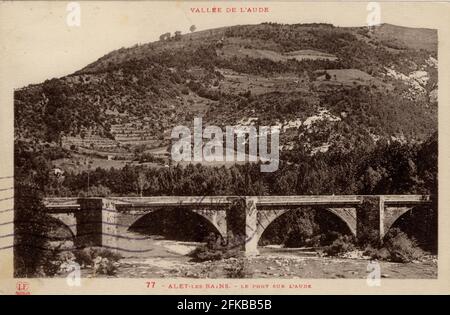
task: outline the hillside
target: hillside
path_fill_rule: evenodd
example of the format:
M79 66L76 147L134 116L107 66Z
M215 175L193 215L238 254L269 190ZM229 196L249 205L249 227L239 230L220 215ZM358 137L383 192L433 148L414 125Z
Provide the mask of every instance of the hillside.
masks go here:
M412 49L422 49L433 53L437 53L437 44L438 40L436 31L431 29L402 27L389 24L383 24L375 29L374 36L384 44L388 46L396 47L398 49L403 49L407 48Z
M192 126L194 117L204 117L204 124L227 125L278 125L281 129L282 152L314 154L331 151L344 153L361 148L368 150L381 142L393 142L413 143L422 142L437 130L437 34L435 30L413 29L384 24L371 30L364 27L341 28L326 24L304 24L286 25L270 23L256 25L243 25L190 33L185 35L163 36L160 41L116 50L71 75L15 90L15 140L35 141L61 145L70 151L125 160L137 152L163 156L169 143L168 136L172 127L176 125Z

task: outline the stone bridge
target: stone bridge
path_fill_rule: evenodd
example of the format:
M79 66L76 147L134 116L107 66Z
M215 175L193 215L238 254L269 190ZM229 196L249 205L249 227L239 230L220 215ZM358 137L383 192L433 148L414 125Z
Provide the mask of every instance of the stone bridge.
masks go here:
M47 198L43 201L49 213L64 224L71 230L77 247L94 246L101 246L117 250L117 239L124 235L131 225L145 215L157 210L179 208L187 209L205 218L225 240L229 228L227 218L232 207L240 207L245 210L245 232L246 236L243 246L247 255L253 255L258 253L257 246L259 240L266 228L277 218L289 211L305 207L312 207L327 210L343 221L354 236L360 240L369 234L374 235L381 239L400 216L417 206L431 203L430 196L422 195L316 195L312 196L207 196L203 197L185 196L141 197L113 197L103 198L99 197L81 198ZM429 209L429 207L418 207L418 209Z

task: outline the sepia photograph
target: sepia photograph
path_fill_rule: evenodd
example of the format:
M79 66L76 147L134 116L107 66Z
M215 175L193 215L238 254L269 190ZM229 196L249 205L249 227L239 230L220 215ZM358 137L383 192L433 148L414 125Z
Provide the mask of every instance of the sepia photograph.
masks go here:
M356 279L371 287L390 279L438 279L440 202L438 188L439 143L438 139L440 54L441 37L437 27L419 26L406 19L384 19L383 5L375 2L358 4L361 18L353 22L310 14L309 19L282 15L273 2L246 5L237 2L153 3L60 2L47 6L25 2L19 6L32 9L27 15L42 18L42 32L26 35L31 44L16 47L22 63L12 83L13 111L13 177L1 177L2 201L13 201L12 209L2 208L2 218L11 213L11 234L3 233L0 252L12 251L13 278L55 278L75 282L81 279L144 279L150 288L161 279L285 279L297 290L309 289L315 280ZM202 289L229 289L236 286L226 282L202 282ZM112 7L110 16L100 19L103 6ZM151 18L146 18L146 8L153 8ZM183 12L179 16L164 7ZM296 4L284 3L284 10Z

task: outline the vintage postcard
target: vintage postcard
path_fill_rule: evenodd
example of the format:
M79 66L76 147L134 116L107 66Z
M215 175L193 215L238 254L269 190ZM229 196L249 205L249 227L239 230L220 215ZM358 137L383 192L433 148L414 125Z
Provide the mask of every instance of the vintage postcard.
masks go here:
M0 1L0 294L389 294L450 294L449 253L449 140L450 6L449 2L159 1Z

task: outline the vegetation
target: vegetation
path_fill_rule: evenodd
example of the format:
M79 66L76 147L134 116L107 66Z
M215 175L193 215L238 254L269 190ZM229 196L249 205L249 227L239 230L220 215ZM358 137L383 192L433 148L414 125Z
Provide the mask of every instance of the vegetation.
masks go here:
M116 274L119 265L118 261L122 256L109 250L100 248L85 248L78 250L74 251L75 256L77 261L82 268L91 268L94 274L107 275L111 276Z
M437 107L429 104L428 93L437 87L437 71L427 63L429 57L436 57L435 52L406 48L394 52L375 37L368 41L366 29L338 28L327 25L287 25L266 23L261 25L231 27L198 39L188 34L192 40L186 41L182 35L177 36L178 40L158 42L112 52L84 69L64 78L48 80L41 84L29 86L15 91L15 124L17 137L59 142L63 136L81 135L87 130L98 136L110 138L111 125L128 122L132 118L146 118L153 122L151 132L156 139L165 131L176 125L191 121L191 116L199 114L190 97L195 95L197 101L205 101L201 111L210 122L233 124L244 117L257 115L261 124L274 124L278 119L305 118L317 111L318 107L326 108L339 117L344 111L347 118L338 124L333 124L324 134L312 133L301 142L333 142L339 150L365 146L373 141L369 135L375 135L386 141L392 136L404 136L406 140L422 141L431 135L437 124ZM265 49L280 53L302 50L315 50L336 55L338 60L313 59L274 61L269 58L241 55L222 55L223 51L237 50L242 47L252 50ZM358 69L373 76L373 83L360 81L350 86L337 82L333 85L324 85L316 80L318 75L328 69ZM408 83L386 76L386 66L406 75L421 67L429 73L429 79L425 85L425 95L410 95ZM234 69L240 76L255 75L246 89L249 94L241 94L222 88L234 80L222 74L223 69ZM262 78L287 77L274 93L252 93ZM304 83L291 87L293 75ZM224 47L218 48L216 44L224 37ZM116 110L115 116L106 112Z
M233 257L238 257L242 256L242 246L243 242L241 237L230 237L226 243L219 237L213 234L212 234L206 239L206 243L195 248L189 255L192 259L192 260L197 262L218 260L227 259Z
M40 273L49 273L54 274L54 270L42 270L42 266L48 266L48 261L55 254L47 249L48 239L44 237L50 233L51 228L47 223L49 218L42 203L42 195L44 188L50 177L48 161L44 158L44 154L38 155L34 155L35 151L29 146L23 144L15 147L15 199L14 252L15 275L18 276L28 277Z
M411 262L412 261L417 260L423 256L424 254L423 250L419 247L417 241L413 238L409 238L408 235L397 228L395 228L390 230L388 234L386 235L382 245L377 248L368 247L365 252L365 254L370 256L371 258L376 259L384 260L401 263Z
M126 166L122 169L113 169L107 170L100 168L94 170L77 173L66 172L61 183L49 175L42 191L48 195L69 196L77 196L87 188L87 176L92 187L103 187L109 190L111 195L119 195L140 194L141 187L144 196L170 195L267 195L338 194L422 194L437 192L437 169L428 167L437 161L437 133L424 144L404 144L396 143L379 145L370 151L356 151L349 153L327 153L311 156L298 154L295 158L295 164L282 162L278 170L272 174L261 172L258 164L235 165L228 167L212 167L199 165L175 166L163 168L156 168L144 166ZM145 180L145 186L137 185L141 180ZM18 149L22 144L16 144Z
M330 245L324 248L324 252L328 255L331 256L335 256L352 251L356 249L355 242L355 241L351 236L345 235L341 235Z

